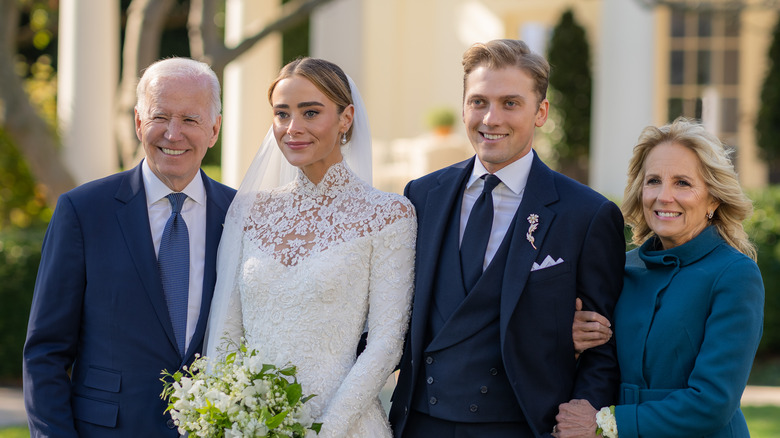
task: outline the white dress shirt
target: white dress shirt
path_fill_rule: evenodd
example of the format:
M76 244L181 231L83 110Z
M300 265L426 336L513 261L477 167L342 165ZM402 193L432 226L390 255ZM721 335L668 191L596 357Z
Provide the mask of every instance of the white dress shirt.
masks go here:
M495 255L512 221L521 202L533 160L533 150L523 157L494 173L501 181L492 192L494 213L493 222L483 265L483 270L487 267ZM463 195L460 222L460 241L461 243L471 209L480 195L484 186L484 179L480 178L488 172L477 156L475 160L473 171L467 182Z
M206 212L206 194L202 179L198 173L182 192L188 196L183 205L181 214L186 223L189 235L190 257L188 307L187 317L185 349L187 349L197 324L201 308L203 281L205 268ZM151 233L156 254L158 254L165 225L172 212L172 206L166 196L173 192L151 170L145 159L142 168Z

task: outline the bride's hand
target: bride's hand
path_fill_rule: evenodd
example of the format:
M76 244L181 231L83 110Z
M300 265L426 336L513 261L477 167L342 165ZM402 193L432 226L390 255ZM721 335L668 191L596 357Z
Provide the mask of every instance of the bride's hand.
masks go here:
M592 348L605 344L612 336L611 324L608 319L596 312L582 310L582 302L580 298L577 298L575 304L576 311L573 323L572 332L575 350L577 356L586 350Z

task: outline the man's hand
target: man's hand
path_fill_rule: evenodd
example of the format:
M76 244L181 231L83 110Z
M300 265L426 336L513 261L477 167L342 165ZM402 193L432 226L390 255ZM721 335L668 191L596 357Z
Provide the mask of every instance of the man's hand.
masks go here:
M575 304L576 310L572 329L572 333L575 349L577 356L586 350L592 348L605 344L612 336L611 324L608 319L596 312L586 311L582 311L582 300L577 298Z
M557 424L554 429L552 435L557 438L592 438L596 437L597 424L596 423L596 411L587 400L580 400L576 399L564 404L559 405L559 412L556 418Z

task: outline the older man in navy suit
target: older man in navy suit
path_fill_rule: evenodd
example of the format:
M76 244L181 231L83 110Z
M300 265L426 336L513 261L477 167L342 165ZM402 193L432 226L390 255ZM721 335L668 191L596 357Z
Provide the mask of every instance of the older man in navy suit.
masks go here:
M464 87L463 120L477 156L408 183L405 193L417 208L418 228L415 294L411 321L390 415L396 437L540 437L552 435L558 405L573 398L590 400L595 407L614 404L619 374L613 342L576 357L571 332L577 296L586 306L610 318L622 285L625 246L622 216L617 206L592 190L548 168L532 150L534 131L546 122L550 103L545 99L550 65L519 40L497 40L473 46L464 54Z
M172 58L155 63L146 70L138 85L138 100L135 112L136 131L146 153L146 159L134 169L82 185L60 197L44 241L24 352L24 394L32 437L175 437L179 435L161 400L161 370L174 371L191 362L202 345L216 274L216 256L224 217L235 191L208 178L200 169L202 159L217 140L221 123L220 87L216 75L206 64L185 58Z

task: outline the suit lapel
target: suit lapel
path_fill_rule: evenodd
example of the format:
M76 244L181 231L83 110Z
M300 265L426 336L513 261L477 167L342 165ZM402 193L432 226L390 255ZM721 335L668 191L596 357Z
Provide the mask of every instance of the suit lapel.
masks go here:
M514 312L530 273L533 263L540 255L539 250L543 245L550 227L555 217L555 212L546 206L558 200L558 196L554 181L553 173L535 154L524 192L522 201L518 209L514 231L510 245L503 282L501 301L501 339L503 344L504 337L507 325ZM538 215L538 227L533 233L535 250L528 239L527 235L530 224L527 218L532 214Z
M144 285L144 289L161 324L174 349L178 349L163 291L149 224L148 209L140 164L126 175L114 197L125 204L116 213L124 238L139 277Z
M462 193L460 189L473 168L474 157L462 167L451 167L439 177L437 186L428 191L426 199L425 215L418 231L418 236L424 237L425 241L418 241L416 258L418 262L416 271L417 279L413 305L415 310L412 314L411 331L416 335L411 338L413 352L422 352L424 339L427 328L427 322L433 293L434 277L436 273L447 222L451 220L458 220L460 213L451 211L454 205ZM461 276L459 268L455 267L457 275Z

